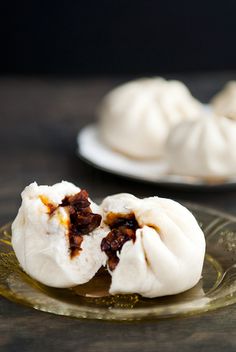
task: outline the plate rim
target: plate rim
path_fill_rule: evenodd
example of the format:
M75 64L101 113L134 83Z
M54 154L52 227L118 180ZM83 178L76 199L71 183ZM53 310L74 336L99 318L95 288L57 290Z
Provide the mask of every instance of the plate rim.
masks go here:
M97 169L107 173L111 175L114 175L137 182L139 182L147 184L162 185L166 187L183 188L191 189L216 190L221 190L228 189L236 187L236 178L233 180L229 180L225 182L221 182L214 184L204 182L204 179L198 178L202 182L196 183L198 182L193 183L184 181L183 182L177 181L173 181L170 179L165 180L161 179L153 180L143 177L138 177L134 175L133 176L125 172L114 170L110 168L103 166L100 164L95 162L88 157L84 155L82 151L81 144L81 136L89 129L97 130L98 123L93 122L82 127L79 131L77 135L77 155L82 161L91 166ZM184 176L180 175L175 175L178 177L184 179ZM109 149L105 144L101 142L102 145ZM110 147L110 152L113 152L111 148ZM128 157L125 158L129 159Z

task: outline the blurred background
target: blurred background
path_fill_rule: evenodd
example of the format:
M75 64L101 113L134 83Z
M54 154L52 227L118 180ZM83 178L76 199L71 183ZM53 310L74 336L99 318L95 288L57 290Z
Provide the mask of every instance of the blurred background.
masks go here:
M177 1L131 0L110 1L106 0L94 1L43 1L22 1L11 0L0 3L0 23L1 43L0 66L0 146L0 162L1 166L0 181L0 219L2 223L9 221L14 217L20 202L20 193L25 186L35 180L40 184L52 184L63 179L73 182L89 190L94 198L102 198L108 194L123 192L129 192L140 196L157 195L206 204L236 213L236 191L230 190L224 192L224 198L220 192L211 192L211 197L206 197L205 192L197 192L192 189L178 189L132 181L94 169L80 160L76 154L77 146L76 140L78 132L85 126L96 119L95 109L104 95L115 86L130 79L147 75L162 75L167 78L181 79L189 88L194 96L206 103L229 79L236 79L236 66L235 25L236 1L193 1L181 0Z
M232 0L222 1L154 0L126 0L112 1L108 0L90 1L15 1L10 0L1 4L0 21L2 38L1 42L0 69L0 74L41 75L77 75L81 76L102 75L138 75L193 71L231 70L236 68L235 24L236 6L236 1Z

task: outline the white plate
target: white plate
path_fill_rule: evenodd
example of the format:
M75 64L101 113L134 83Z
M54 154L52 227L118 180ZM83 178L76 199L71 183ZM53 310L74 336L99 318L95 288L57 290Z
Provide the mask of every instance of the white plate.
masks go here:
M138 180L159 184L163 184L189 186L201 186L213 188L217 187L236 186L236 177L225 180L214 181L202 179L197 177L190 177L170 174L168 170L168 166L165 160L141 161L132 159L113 150L103 143L99 136L98 129L96 124L92 124L84 127L79 133L77 138L78 146L78 154L84 160L93 166L108 172Z

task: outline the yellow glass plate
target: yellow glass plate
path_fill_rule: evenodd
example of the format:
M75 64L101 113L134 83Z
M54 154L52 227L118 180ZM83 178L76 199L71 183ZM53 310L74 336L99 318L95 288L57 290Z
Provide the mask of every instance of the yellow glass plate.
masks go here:
M110 278L105 270L100 270L96 277L87 284L68 289L56 289L45 286L32 279L21 270L11 246L11 224L6 225L0 229L0 294L5 297L15 302L29 306L42 311L79 318L113 320L138 320L168 318L176 316L191 315L212 310L232 304L236 302L236 218L207 208L193 205L186 205L196 217L206 236L207 249L201 282L192 289L182 294L154 299L146 299L136 294L132 295L118 295L112 296L108 294Z

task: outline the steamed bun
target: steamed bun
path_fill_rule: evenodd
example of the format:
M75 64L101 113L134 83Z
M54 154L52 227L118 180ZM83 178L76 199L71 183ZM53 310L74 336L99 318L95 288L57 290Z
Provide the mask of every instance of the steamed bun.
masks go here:
M118 87L105 96L98 110L99 122L99 129L101 137L110 147L117 151L134 158L158 158L163 154L165 141L171 127L186 119L190 119L197 115L201 108L201 104L195 99L194 99L185 85L178 81L168 81L162 78L147 78L129 82Z
M139 199L129 194L118 194L104 199L102 205L104 221L109 224L111 232L102 240L102 249L106 252L108 259L108 267L112 277L110 289L110 294L127 294L136 293L149 298L180 293L191 288L198 283L201 277L205 251L205 240L204 235L192 214L183 206L172 200L156 197Z
M211 102L212 107L215 113L220 114L218 115L223 115L236 120L236 81L230 81L225 85L224 89L214 96Z
M86 191L82 191L74 185L68 182L62 182L51 186L39 186L35 183L30 184L22 193L22 203L18 213L12 225L12 245L18 260L23 270L32 277L40 282L49 286L58 287L70 287L84 283L90 280L105 262L105 255L100 248L100 244L107 231L104 232L105 227L100 225L101 221L101 216L99 213L99 207L89 199Z
M216 116L212 114L207 114L194 121L186 121L173 128L168 138L166 148L166 156L171 172L179 175L205 177L210 178L218 178L236 176L236 122L223 116Z

